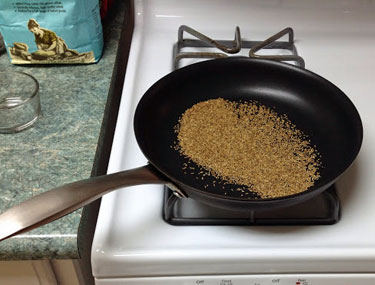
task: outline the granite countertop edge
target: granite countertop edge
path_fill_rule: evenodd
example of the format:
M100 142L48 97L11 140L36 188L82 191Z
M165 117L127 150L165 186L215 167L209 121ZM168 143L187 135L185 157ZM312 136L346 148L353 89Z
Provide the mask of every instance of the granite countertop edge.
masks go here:
M0 243L0 260L6 261L15 260L34 260L47 258L52 259L76 259L80 258L78 247L78 227L82 212L82 208L73 213L54 222L55 224L43 226L34 233L34 231L13 237ZM100 92L106 94L103 90L107 90L107 95L110 87L112 73L115 65L116 55L123 23L123 19L125 14L125 5L121 4L115 4L114 10L118 10L111 15L113 19L106 19L103 23L104 46L103 55L98 64L101 66L96 69L102 74L101 83L104 87L97 91L91 89L90 92ZM100 76L89 73L81 73L82 69L77 68L73 65L60 68L68 78L72 77L72 73L79 73L80 79L78 84L84 82L85 77L90 78ZM96 143L90 148L95 150L90 154L91 158L91 167L93 167L95 153L97 150L99 137L90 139ZM76 177L68 177L69 182L83 178L93 170L90 168L83 171L86 174ZM96 116L101 121L103 117L104 107L91 114ZM17 198L20 202L26 199L22 195ZM51 72L51 68L45 67L45 73ZM43 67L38 67L38 72L43 73ZM2 63L7 55L2 53ZM14 67L9 63L9 68L19 69L19 67ZM18 201L12 201L13 205ZM73 83L72 88L76 88Z

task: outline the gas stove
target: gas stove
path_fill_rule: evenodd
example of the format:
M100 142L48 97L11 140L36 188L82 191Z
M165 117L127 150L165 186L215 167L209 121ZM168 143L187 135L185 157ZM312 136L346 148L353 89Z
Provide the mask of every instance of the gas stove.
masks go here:
M147 163L136 142L133 129L133 116L138 102L146 90L160 78L178 68L198 61L237 55L277 60L304 67L328 79L344 91L357 107L364 124L364 141L358 158L333 187L306 203L275 211L240 213L225 211L205 206L188 198L179 199L161 185L146 185L127 188L105 195L102 200L92 250L93 273L97 284L323 284L375 284L375 197L373 180L375 153L375 129L371 95L375 87L373 48L375 44L375 1L267 1L175 1L167 0L135 1L135 26L108 171L110 173L141 166Z

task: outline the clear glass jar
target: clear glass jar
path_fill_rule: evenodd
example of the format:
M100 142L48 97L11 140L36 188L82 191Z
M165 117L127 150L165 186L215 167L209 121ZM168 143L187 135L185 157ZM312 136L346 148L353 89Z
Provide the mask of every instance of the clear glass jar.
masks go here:
M39 85L36 79L32 76L23 72L11 71L0 71L0 133L12 133L24 130L32 126L37 120L41 113L41 110L39 94Z

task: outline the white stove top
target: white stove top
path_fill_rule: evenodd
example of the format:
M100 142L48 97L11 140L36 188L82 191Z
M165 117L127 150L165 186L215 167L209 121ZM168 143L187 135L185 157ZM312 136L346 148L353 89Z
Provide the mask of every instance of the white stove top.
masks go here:
M215 0L185 1L159 0L153 1L137 0L135 8L136 21L122 99L109 166L109 173L144 165L146 161L136 143L133 128L133 117L136 106L143 93L155 82L173 69L173 46L177 40L177 30L180 25L187 25L213 38L233 40L235 27L240 26L243 40L263 40L288 26L294 28L297 51L306 61L306 68L330 80L347 94L356 106L363 120L364 138L361 151L353 166L338 181L337 188L342 207L342 217L338 224L327 226L250 226L173 226L166 223L162 218L163 186L152 185L132 187L114 192L103 197L95 234L92 252L93 274L97 279L127 277L281 273L337 273L342 272L375 273L375 156L375 113L374 109L375 87L375 1L291 1L219 1Z

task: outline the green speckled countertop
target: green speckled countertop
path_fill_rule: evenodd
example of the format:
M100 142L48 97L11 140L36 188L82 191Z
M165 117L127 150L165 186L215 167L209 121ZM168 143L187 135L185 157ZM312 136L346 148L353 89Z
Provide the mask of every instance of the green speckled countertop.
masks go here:
M123 11L117 11L114 18L109 19L103 24L104 38L105 43L102 57L99 63L90 65L50 66L15 66L10 64L6 54L0 53L0 70L17 70L32 74L38 81L40 85L40 95L42 110L42 116L33 128L14 134L0 134L0 212L28 198L55 187L78 180L89 178L91 174L113 69L123 20ZM0 243L0 260L32 259L49 258L78 258L77 239L77 232L83 210L79 210L51 223L21 235L11 238Z

